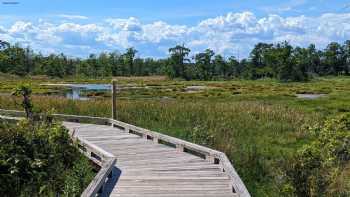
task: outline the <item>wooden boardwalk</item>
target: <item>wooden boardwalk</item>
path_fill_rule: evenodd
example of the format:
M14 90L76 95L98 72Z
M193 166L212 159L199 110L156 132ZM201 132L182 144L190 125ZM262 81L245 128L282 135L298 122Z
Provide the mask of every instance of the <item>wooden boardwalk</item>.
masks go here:
M64 122L64 126L68 128L76 136L89 142L114 155L118 159L113 170L114 176L107 183L101 196L130 197L231 197L240 195L232 190L232 181L219 165L204 159L169 146L164 145L153 141L111 126L88 124L84 124L68 122Z
M68 129L72 138L78 145L83 154L89 158L91 162L100 167L100 169L94 178L81 195L83 197L107 196L124 197L236 197L250 197L249 193L230 161L224 153L179 139L119 121L113 119L97 117L57 114L53 114L55 120L62 121L64 126ZM0 121L19 121L26 114L22 111L8 110L0 109Z

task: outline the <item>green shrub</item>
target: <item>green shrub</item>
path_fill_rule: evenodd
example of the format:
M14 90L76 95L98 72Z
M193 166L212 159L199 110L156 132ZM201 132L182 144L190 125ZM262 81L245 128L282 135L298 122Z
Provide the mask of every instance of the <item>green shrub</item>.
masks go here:
M87 159L83 157L71 140L66 129L59 124L56 123L49 125L40 122L35 124L27 120L23 120L16 125L11 125L0 123L0 193L10 196L55 196L64 193L67 184L71 182L67 180L74 178L78 179L83 182L76 185L80 187L73 194L68 196L79 196L81 191L85 188L92 176L92 170ZM85 166L77 173L76 166Z
M350 196L350 135L350 114L344 114L328 120L322 125L317 125L309 129L315 138L311 143L302 147L287 167L286 173L288 181L289 181L284 188L291 188L287 192L292 193L295 195L304 197L311 196Z
M82 162L76 162L73 167L67 174L66 179L65 177L64 191L63 189L64 196L79 196L90 182L93 178L94 173L91 173L91 166L89 162L86 162L87 159L83 156L81 156L78 160L84 161Z

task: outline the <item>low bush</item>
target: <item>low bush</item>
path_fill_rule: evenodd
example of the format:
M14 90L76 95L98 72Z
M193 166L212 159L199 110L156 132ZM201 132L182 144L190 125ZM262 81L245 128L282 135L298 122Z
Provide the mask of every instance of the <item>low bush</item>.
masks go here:
M350 196L350 113L326 120L323 125L317 125L308 129L314 137L313 141L299 149L297 153L292 160L286 167L286 176L289 183L286 183L284 188L286 193L304 197L321 196Z
M1 119L0 126L0 193L6 196L57 196L57 194L63 194L63 196L79 196L91 180L94 175L88 159L81 155L77 148L69 136L68 132L64 127L57 123L49 124L39 122L34 124L27 120L22 121L15 125L5 123Z

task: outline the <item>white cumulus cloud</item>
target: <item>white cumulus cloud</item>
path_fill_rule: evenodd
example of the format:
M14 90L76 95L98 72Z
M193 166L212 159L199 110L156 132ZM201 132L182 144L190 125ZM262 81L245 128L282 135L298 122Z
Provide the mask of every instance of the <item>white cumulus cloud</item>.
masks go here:
M295 45L306 46L311 43L315 43L317 47L322 48L332 41L343 42L350 37L350 13L337 14L331 13L311 17L302 15L293 17L284 17L274 14L263 17L257 17L253 12L243 12L239 13L229 13L225 15L207 19L193 25L170 24L164 21L156 21L144 24L140 19L134 17L124 18L110 18L94 23L84 23L68 21L57 22L44 20L34 21L18 21L6 26L0 22L0 38L13 42L18 42L30 45L37 50L48 53L53 51L64 52L70 55L84 56L102 51L123 50L128 47L136 47L142 56L166 57L168 48L178 44L185 44L197 52L210 48L227 56L236 55L239 51L242 56L247 57L250 50L259 42L265 42L274 43L286 40ZM84 19L86 18L73 15L72 19ZM69 18L65 14L62 18Z
M137 19L133 17L131 17L127 19L118 19L111 18L106 20L107 23L115 29L117 30L126 31L139 31L142 29L142 25L140 21Z

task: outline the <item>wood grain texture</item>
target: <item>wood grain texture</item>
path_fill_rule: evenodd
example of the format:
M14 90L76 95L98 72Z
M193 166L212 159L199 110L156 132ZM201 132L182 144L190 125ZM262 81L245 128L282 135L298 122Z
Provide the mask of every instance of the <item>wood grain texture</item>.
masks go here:
M118 159L114 169L120 175L111 183L106 183L106 188L101 196L155 196L170 196L189 196L231 196L250 197L249 193L230 161L224 153L179 139L142 128L112 119L95 117L58 114L53 114L56 119L64 121L64 125L70 132L75 137L79 139L81 144L89 149L84 153L91 159L103 166L102 162L95 158L91 158L91 153L89 148L92 148L102 160L114 156ZM11 110L0 110L0 114L8 116L24 116L23 112Z
M115 167L120 171L116 181L103 190L107 192L100 194L103 196L119 196L123 197L140 196L166 196L172 197L179 196L190 197L199 196L221 196L225 197L242 196L249 196L238 192L235 187L233 190L232 178L238 178L230 176L227 172L222 170L225 163L219 164L214 164L213 161L193 155L178 149L177 146L172 147L160 144L153 140L153 136L186 148L190 148L194 151L198 151L202 154L220 157L220 152L160 134L153 135L150 130L143 131L139 128L131 127L125 124L119 125L125 128L152 135L152 140L145 138L143 134L141 136L129 133L116 127L100 125L87 124L64 122L65 126L78 137L83 140L82 142L97 149L115 156L117 160ZM228 158L219 158L224 160Z

